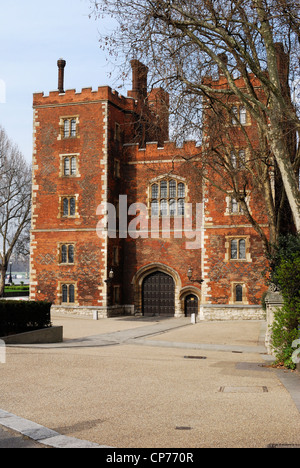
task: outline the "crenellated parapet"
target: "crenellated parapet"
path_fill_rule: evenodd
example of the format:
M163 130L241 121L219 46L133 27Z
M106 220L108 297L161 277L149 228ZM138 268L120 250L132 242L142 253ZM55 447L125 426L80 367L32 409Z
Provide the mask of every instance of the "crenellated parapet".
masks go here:
M200 157L202 152L202 146L200 146L194 141L186 141L180 146L176 145L176 142L168 141L164 142L163 146L159 146L158 142L147 142L144 148L137 144L124 144L124 152L126 155L126 159L128 162L132 162L160 160L176 161L176 159L186 159Z
M79 92L74 89L66 90L63 94L59 91L50 91L48 96L43 92L33 94L33 107L60 105L98 102L104 101L108 101L120 108L126 110L133 111L137 108L137 103L132 97L125 97L108 86L102 86L95 90L92 87L84 88Z

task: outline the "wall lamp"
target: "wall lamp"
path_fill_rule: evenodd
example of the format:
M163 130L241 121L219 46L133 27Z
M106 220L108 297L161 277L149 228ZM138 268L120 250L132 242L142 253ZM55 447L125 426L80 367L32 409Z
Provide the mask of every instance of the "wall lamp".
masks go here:
M107 279L103 281L106 283L111 283L114 278L114 272L112 268L111 268Z
M201 284L205 281L202 279L192 279L193 273L193 271L191 267L188 269L187 276L190 282L196 282Z

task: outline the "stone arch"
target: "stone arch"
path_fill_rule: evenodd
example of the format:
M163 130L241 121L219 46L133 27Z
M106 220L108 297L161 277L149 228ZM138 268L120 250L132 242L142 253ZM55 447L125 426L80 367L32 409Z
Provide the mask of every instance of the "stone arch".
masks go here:
M135 314L142 314L142 291L143 283L147 276L153 273L157 272L161 272L166 274L172 277L174 281L175 287L175 317L178 317L184 315L184 310L182 314L180 299L179 297L182 284L179 274L172 268L167 265L160 263L152 263L142 267L138 271L134 276L132 280L132 284L134 289Z
M200 315L201 294L201 290L194 286L189 285L181 289L180 294L180 299L181 315L184 316L185 314L185 301L186 297L190 295L194 295L197 297L198 301L198 315Z

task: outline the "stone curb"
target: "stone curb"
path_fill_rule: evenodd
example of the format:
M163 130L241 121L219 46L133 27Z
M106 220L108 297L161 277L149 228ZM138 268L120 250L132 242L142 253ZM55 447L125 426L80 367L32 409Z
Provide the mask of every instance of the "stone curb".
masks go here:
M0 409L0 425L17 432L43 445L54 448L110 448L112 447L102 446L98 444L62 435L57 432L25 419L19 417Z

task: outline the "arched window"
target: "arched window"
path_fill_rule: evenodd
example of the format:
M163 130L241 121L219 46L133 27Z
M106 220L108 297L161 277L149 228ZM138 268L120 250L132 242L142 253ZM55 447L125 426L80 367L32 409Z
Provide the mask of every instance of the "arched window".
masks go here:
M185 212L185 206L186 188L185 184L174 179L165 179L160 182L156 182L151 185L149 191L151 199L150 198L151 216L160 216L164 217L169 216L183 216Z
M243 285L239 284L235 286L235 302L243 302Z

